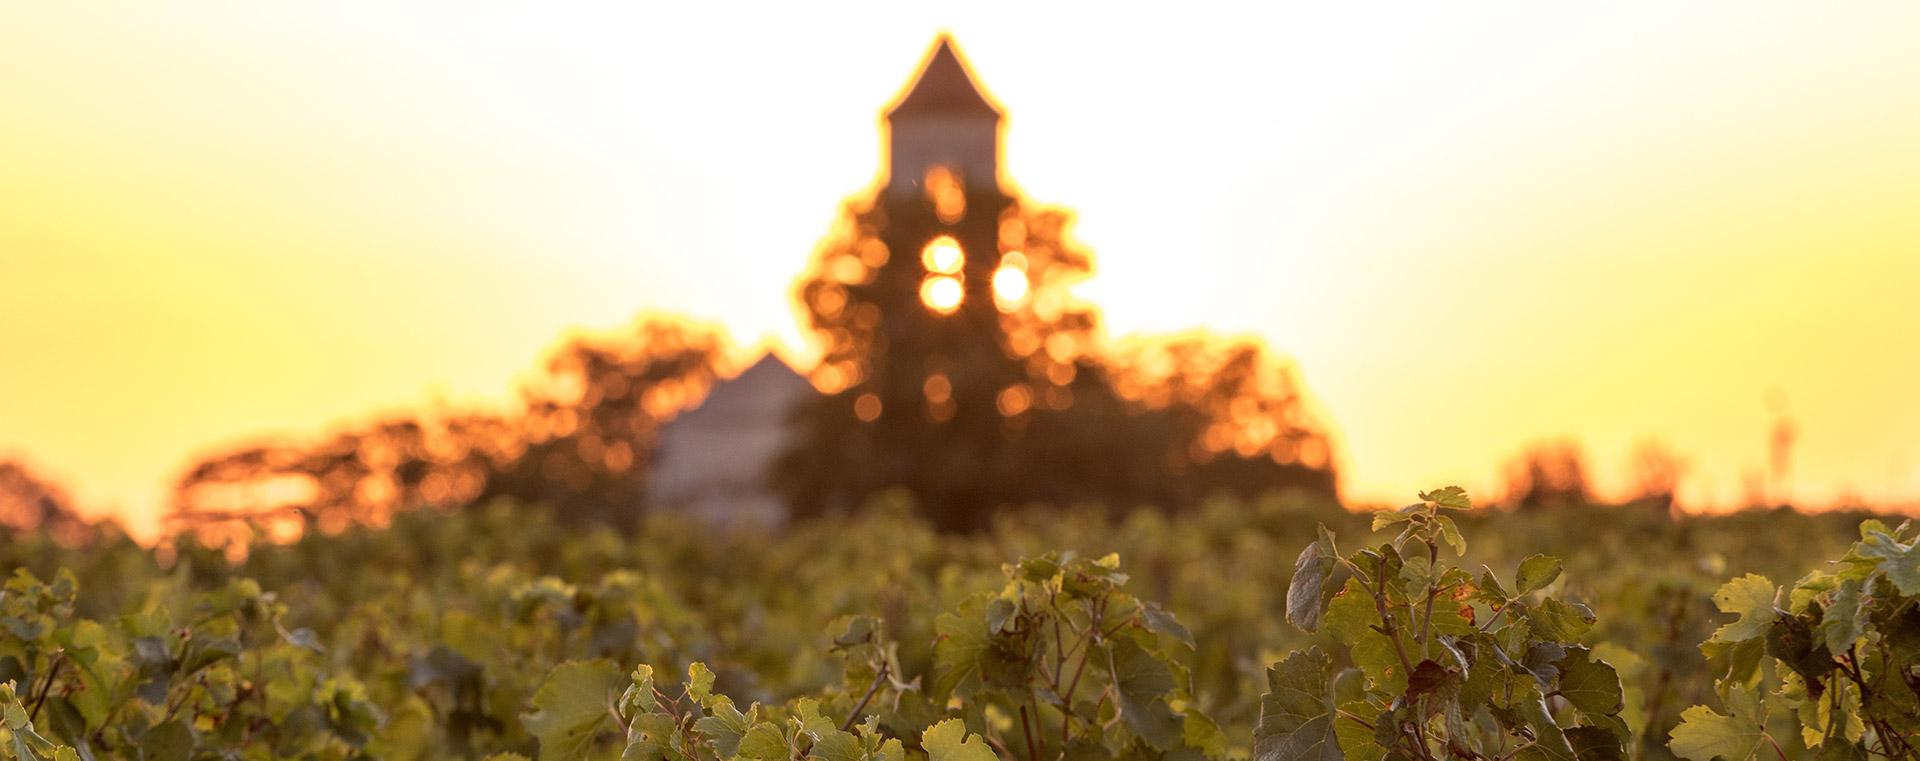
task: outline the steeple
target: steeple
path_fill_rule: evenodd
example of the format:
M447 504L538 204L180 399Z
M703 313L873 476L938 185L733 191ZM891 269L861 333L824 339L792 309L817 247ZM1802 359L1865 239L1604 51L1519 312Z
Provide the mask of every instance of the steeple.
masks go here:
M937 40L934 48L909 91L886 115L890 122L920 116L949 117L985 117L998 121L1002 114L980 91L969 70L955 50L950 36L942 34Z
M949 36L942 34L936 41L909 89L886 113L890 133L888 193L899 197L923 193L921 185L929 170L942 166L969 187L998 190L998 137L1002 113L979 88Z

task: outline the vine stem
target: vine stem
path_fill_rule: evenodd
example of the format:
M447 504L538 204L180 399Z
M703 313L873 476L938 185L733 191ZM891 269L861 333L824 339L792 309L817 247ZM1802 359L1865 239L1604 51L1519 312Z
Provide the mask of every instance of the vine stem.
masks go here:
M30 707L29 721L37 720L37 714L49 694L58 674L60 667L65 663L64 651L57 652L50 660L46 680L41 686Z
M1382 620L1382 631L1394 645L1395 651L1406 675L1410 680L1413 669L1398 631L1398 627L1388 608L1385 594L1386 584L1385 574L1386 566L1386 557L1382 555L1379 561L1379 570L1377 576L1380 583L1375 593L1376 608ZM1414 723L1414 737L1422 759L1433 759L1422 727L1424 722Z
M1787 755L1777 742L1773 739L1769 733L1762 732L1762 735L1775 750L1780 757L1782 761L1791 761Z
M1021 726L1028 748L1028 755L1031 761L1039 761L1039 752L1034 740L1031 724L1038 719L1037 709L1030 718L1027 706L1021 706L1019 710L1021 717ZM1032 696L1029 693L1030 701Z
M1348 569L1352 577L1362 585L1363 590L1367 592L1370 596L1379 596L1374 589L1372 585L1367 582L1364 571L1355 564L1348 560L1343 558L1335 558Z
M889 674L890 663L883 662L880 669L870 687L852 709L840 728L842 732L849 731L854 726L857 718Z
M1336 709L1336 713L1341 717L1359 724L1370 731L1375 730L1375 725L1353 714L1342 709Z
M1426 732L1426 718L1427 695L1421 695L1416 702L1416 715L1418 719L1413 725L1415 739L1421 753L1421 758L1432 759L1433 757L1430 742Z
M1377 610L1382 620L1382 633L1388 636L1394 647L1405 674L1410 678L1413 670L1402 643L1398 635L1398 628L1387 607L1385 592L1385 580L1386 560L1383 554L1380 559L1378 575L1380 582L1378 590L1374 594Z
M1437 581L1431 578L1428 582L1420 641L1422 658L1425 660L1431 658L1430 651L1431 629L1434 602L1438 593ZM1433 574L1433 569L1437 562L1437 545L1428 540L1427 544L1429 551L1429 574Z
M1073 707L1071 701L1071 695L1076 692L1079 683L1090 656L1090 647L1083 647L1080 656L1080 661L1067 687L1067 694L1061 698L1064 706L1061 735L1063 748L1068 743L1070 735L1070 722L1073 717Z
M1530 741L1517 746L1511 751L1499 757L1496 761L1510 761L1521 752L1537 743L1537 741Z

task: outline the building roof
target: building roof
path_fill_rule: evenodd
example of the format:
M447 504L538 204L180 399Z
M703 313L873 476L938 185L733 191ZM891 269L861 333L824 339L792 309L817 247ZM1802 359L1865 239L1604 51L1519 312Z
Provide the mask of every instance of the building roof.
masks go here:
M985 116L999 119L1002 113L978 88L968 68L957 53L950 36L942 34L937 40L909 91L886 115L889 121L905 116Z
M819 394L807 379L770 352L735 377L717 382L699 405L667 422L662 428L648 488L655 506L680 510L716 524L740 523L776 525L784 511L779 496L768 486L767 474L788 443L787 421L798 405Z

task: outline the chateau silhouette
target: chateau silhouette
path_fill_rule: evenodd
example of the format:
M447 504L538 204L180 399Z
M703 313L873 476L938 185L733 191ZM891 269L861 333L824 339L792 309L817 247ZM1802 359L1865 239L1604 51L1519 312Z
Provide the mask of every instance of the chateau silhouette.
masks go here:
M856 198L795 291L808 327L824 348L810 381L770 354L736 378L718 383L704 403L664 426L651 479L652 504L714 520L760 522L852 509L882 490L903 486L938 526L952 531L982 528L996 509L1030 503L1188 506L1219 488L1245 494L1281 487L1303 487L1331 497L1335 488L1327 440L1303 409L1289 369L1267 360L1263 347L1194 340L1149 346L1153 361L1128 366L1102 354L1097 311L1069 295L1067 286L1091 273L1091 255L1069 239L1067 213L1022 200L1005 187L1001 157L1004 112L980 87L950 37L937 38L910 85L886 110L888 163L871 197ZM1150 401L1162 388L1184 384L1183 397ZM1245 438L1248 428L1267 431L1262 437Z
M796 282L794 303L820 357L805 377L771 354L731 378L718 378L726 336L676 319L643 319L629 331L569 338L553 349L514 413L436 411L366 421L317 441L260 441L202 458L176 482L170 521L218 541L245 543L262 530L280 536L385 521L397 512L423 507L450 510L493 502L549 505L562 520L632 526L649 510L678 511L717 524L767 525L858 509L882 495L904 493L934 526L945 531L982 530L999 511L1035 505L1101 505L1118 514L1144 505L1179 513L1222 491L1242 498L1289 487L1335 499L1334 452L1324 425L1311 413L1291 369L1256 339L1225 340L1198 334L1114 342L1104 339L1097 311L1068 290L1092 271L1092 255L1071 240L1069 213L1029 201L1010 189L1001 160L1002 111L979 87L951 40L940 38L908 87L886 110L888 156L879 183L850 200Z

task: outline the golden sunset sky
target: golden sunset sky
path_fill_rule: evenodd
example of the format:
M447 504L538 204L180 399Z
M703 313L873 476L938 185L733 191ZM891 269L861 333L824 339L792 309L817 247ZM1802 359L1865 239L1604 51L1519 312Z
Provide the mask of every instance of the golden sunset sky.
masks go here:
M940 31L951 31L984 86L1009 110L1004 169L1027 196L1074 209L1098 272L1076 292L1101 306L1112 335L1193 329L1260 336L1291 359L1340 433L1350 499L1399 501L1444 482L1495 494L1502 465L1530 441L1571 435L1585 444L1602 496L1619 496L1634 443L1657 438L1691 460L1681 500L1697 510L1741 505L1745 478L1765 471L1773 394L1799 429L1788 498L1817 508L1851 495L1886 507L1920 509L1920 3L1661 3L1303 4L1250 13L1238 7L885 3L519 5L380 2L8 3L0 6L0 448L70 486L91 513L116 512L144 531L192 456L264 434L318 435L331 425L431 403L498 405L564 330L618 328L646 309L724 325L742 345L771 341L807 356L788 292L844 199L875 181L884 146L878 119Z

